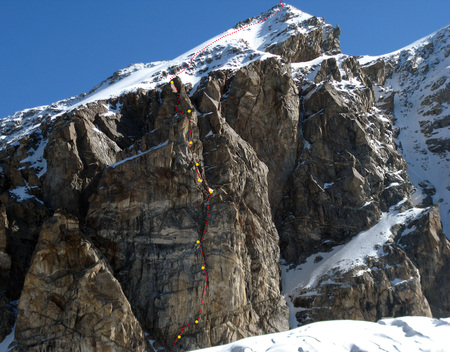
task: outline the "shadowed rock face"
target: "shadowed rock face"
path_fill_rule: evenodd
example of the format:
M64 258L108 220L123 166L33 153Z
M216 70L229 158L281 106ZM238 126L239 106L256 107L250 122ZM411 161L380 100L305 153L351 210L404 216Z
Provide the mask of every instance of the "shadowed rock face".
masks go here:
M19 299L14 351L57 351L62 350L151 351L147 338L155 341L154 346L170 349L182 326L197 318L205 280L198 244L209 209L209 221L203 245L209 279L199 323L189 325L176 345L179 351L231 342L246 336L288 330L288 309L280 291L281 279L280 261L293 267L316 255L318 263L335 247L347 244L359 233L377 224L384 213L397 214L413 209L406 164L396 146L392 112L394 100L391 96L377 97L377 86L384 83L391 67L383 61L361 67L356 58L339 54L339 31L313 17L309 25L319 27L308 34L300 33L266 50L281 56L255 61L235 71L217 69L204 77L194 92L178 78L153 90L139 90L79 107L54 119L42 117L40 129L0 150L0 340L10 332L15 320L12 301ZM299 323L331 319L356 319L375 320L382 317L407 315L448 316L450 304L445 298L450 284L448 274L450 248L441 226L438 206L430 206L413 218L387 229L392 235L377 248L377 254L346 270L337 267L317 279L315 285L285 293ZM187 114L175 114L176 105L178 111L192 110L190 125L201 175L214 191L206 209L209 191L203 182L199 184L189 146L189 119ZM310 64L296 63L318 58L325 53L324 59Z

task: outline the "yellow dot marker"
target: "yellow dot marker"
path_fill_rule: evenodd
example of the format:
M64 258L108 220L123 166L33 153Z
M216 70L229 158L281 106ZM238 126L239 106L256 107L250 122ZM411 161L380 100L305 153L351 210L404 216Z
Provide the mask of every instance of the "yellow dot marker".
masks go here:
M198 178L198 182L201 182L201 178Z
M189 141L189 143L191 146L193 142L191 141Z
M211 189L209 191L211 195L213 192L213 190Z
M174 84L174 82L172 81L169 82L172 84Z
M200 268L203 270L206 268L203 266Z
M199 163L196 163L196 166L199 166Z
M198 320L195 320L195 323L198 324Z
M188 110L188 113L191 113L191 110Z
M178 339L181 339L181 335L178 335Z
M201 242L198 240L195 242L198 244Z

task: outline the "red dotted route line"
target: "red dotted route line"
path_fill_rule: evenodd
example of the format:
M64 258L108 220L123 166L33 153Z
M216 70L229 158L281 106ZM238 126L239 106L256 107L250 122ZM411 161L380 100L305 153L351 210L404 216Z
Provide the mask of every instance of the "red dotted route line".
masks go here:
M265 21L276 15L283 9L284 5L282 0L279 1L282 5L280 9L276 12L270 16L263 18L257 22L252 23L245 26L239 29L224 35L221 37L213 41L203 48L198 51L191 57L189 65L185 68L179 72L171 76L169 80L171 80L185 71L191 67L194 59L195 57L210 46L219 41L242 30L260 23Z
M188 323L182 326L181 332L174 341L173 346L171 351L173 352L178 341L182 336L186 327L194 324L198 324L202 311L206 289L207 287L209 278L207 269L206 268L205 258L203 248L203 242L206 232L208 222L209 218L210 208L210 200L213 190L210 188L206 178L202 177L202 176L199 170L199 161L193 149L193 143L191 123L191 110L184 111L182 112L178 111L179 99L179 92L175 85L173 81L170 82L177 91L177 104L175 108L176 115L187 113L189 118L189 148L192 155L195 161L195 169L198 178L198 182L204 181L208 189L209 193L207 200L207 212L203 232L201 239L196 241L197 244L200 244L200 248L202 260L202 265L201 269L205 272L206 277L205 284L203 288L201 303L197 317L194 321Z
M178 111L179 101L180 97L179 92L172 79L181 74L191 66L194 59L199 53L218 41L226 37L234 34L244 29L267 20L276 15L281 11L284 6L283 1L279 0L282 5L277 12L254 23L245 26L237 30L227 34L215 40L194 54L191 59L189 66L171 77L170 82L177 91L177 103L175 109L175 113L179 115L187 113L189 120L189 149L195 161L195 169L198 178L198 182L204 181L207 187L209 194L206 202L207 206L207 211L206 218L201 239L196 241L200 248L202 261L202 266L201 268L204 272L206 277L203 289L201 302L198 314L195 320L183 325L180 333L175 340L172 347L171 352L173 352L178 341L183 336L185 328L191 325L198 324L200 319L204 302L205 294L208 284L209 279L208 272L206 268L205 258L203 248L203 242L206 232L210 210L210 201L213 191L210 187L205 177L202 176L199 170L199 161L193 149L193 143L191 123L191 110L183 111L184 112Z

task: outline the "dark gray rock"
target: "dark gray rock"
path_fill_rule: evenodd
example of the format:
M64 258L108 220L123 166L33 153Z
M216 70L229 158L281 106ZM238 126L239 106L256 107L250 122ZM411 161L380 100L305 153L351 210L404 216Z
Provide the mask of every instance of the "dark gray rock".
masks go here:
M419 270L421 283L426 297L430 305L434 317L447 317L450 313L450 299L447 293L450 288L450 284L448 279L448 275L450 268L450 244L443 233L438 206L432 206L419 218L411 222L398 233L397 238L398 245L402 247L408 256Z

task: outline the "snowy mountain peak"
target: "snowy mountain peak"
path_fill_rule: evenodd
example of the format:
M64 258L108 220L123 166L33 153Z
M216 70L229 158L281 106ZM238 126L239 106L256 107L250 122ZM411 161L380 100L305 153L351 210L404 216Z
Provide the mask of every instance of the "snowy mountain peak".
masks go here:
M257 16L249 18L236 24L232 29L239 29L248 25L252 23L258 22L262 22L275 14L280 14L273 20L277 22L281 22L290 21L290 23L295 23L300 24L305 21L315 16L313 16L300 10L289 4L284 3L275 6L268 11L264 12Z
M286 56L279 50L282 45L291 38L302 34L306 36L309 32L317 31L326 38L330 36L328 32L332 31L333 27L325 23L323 19L319 19L303 12L288 4L274 6L271 10L257 16L240 22L232 28L210 39L170 61L164 61L147 64L135 64L117 72L110 78L89 94L80 104L102 99L106 99L137 88L151 89L166 83L175 75L179 76L184 83L190 85L194 92L202 77L217 69L234 71L256 60L262 60L275 55Z
M68 111L98 100L107 100L138 89L152 89L167 83L173 75L179 76L183 83L192 88L191 93L195 91L201 79L217 69L234 71L257 60L264 60L270 57L278 56L289 62L307 61L320 55L324 52L340 52L338 36L340 31L325 23L324 20L305 13L288 4L280 4L256 17L240 22L232 28L210 39L170 61L134 64L116 72L89 92L45 106L20 111L1 120L0 125L3 134L0 141L0 149L35 130L43 119L51 117L53 119ZM307 48L307 42L314 42L319 37L324 44L317 48Z

